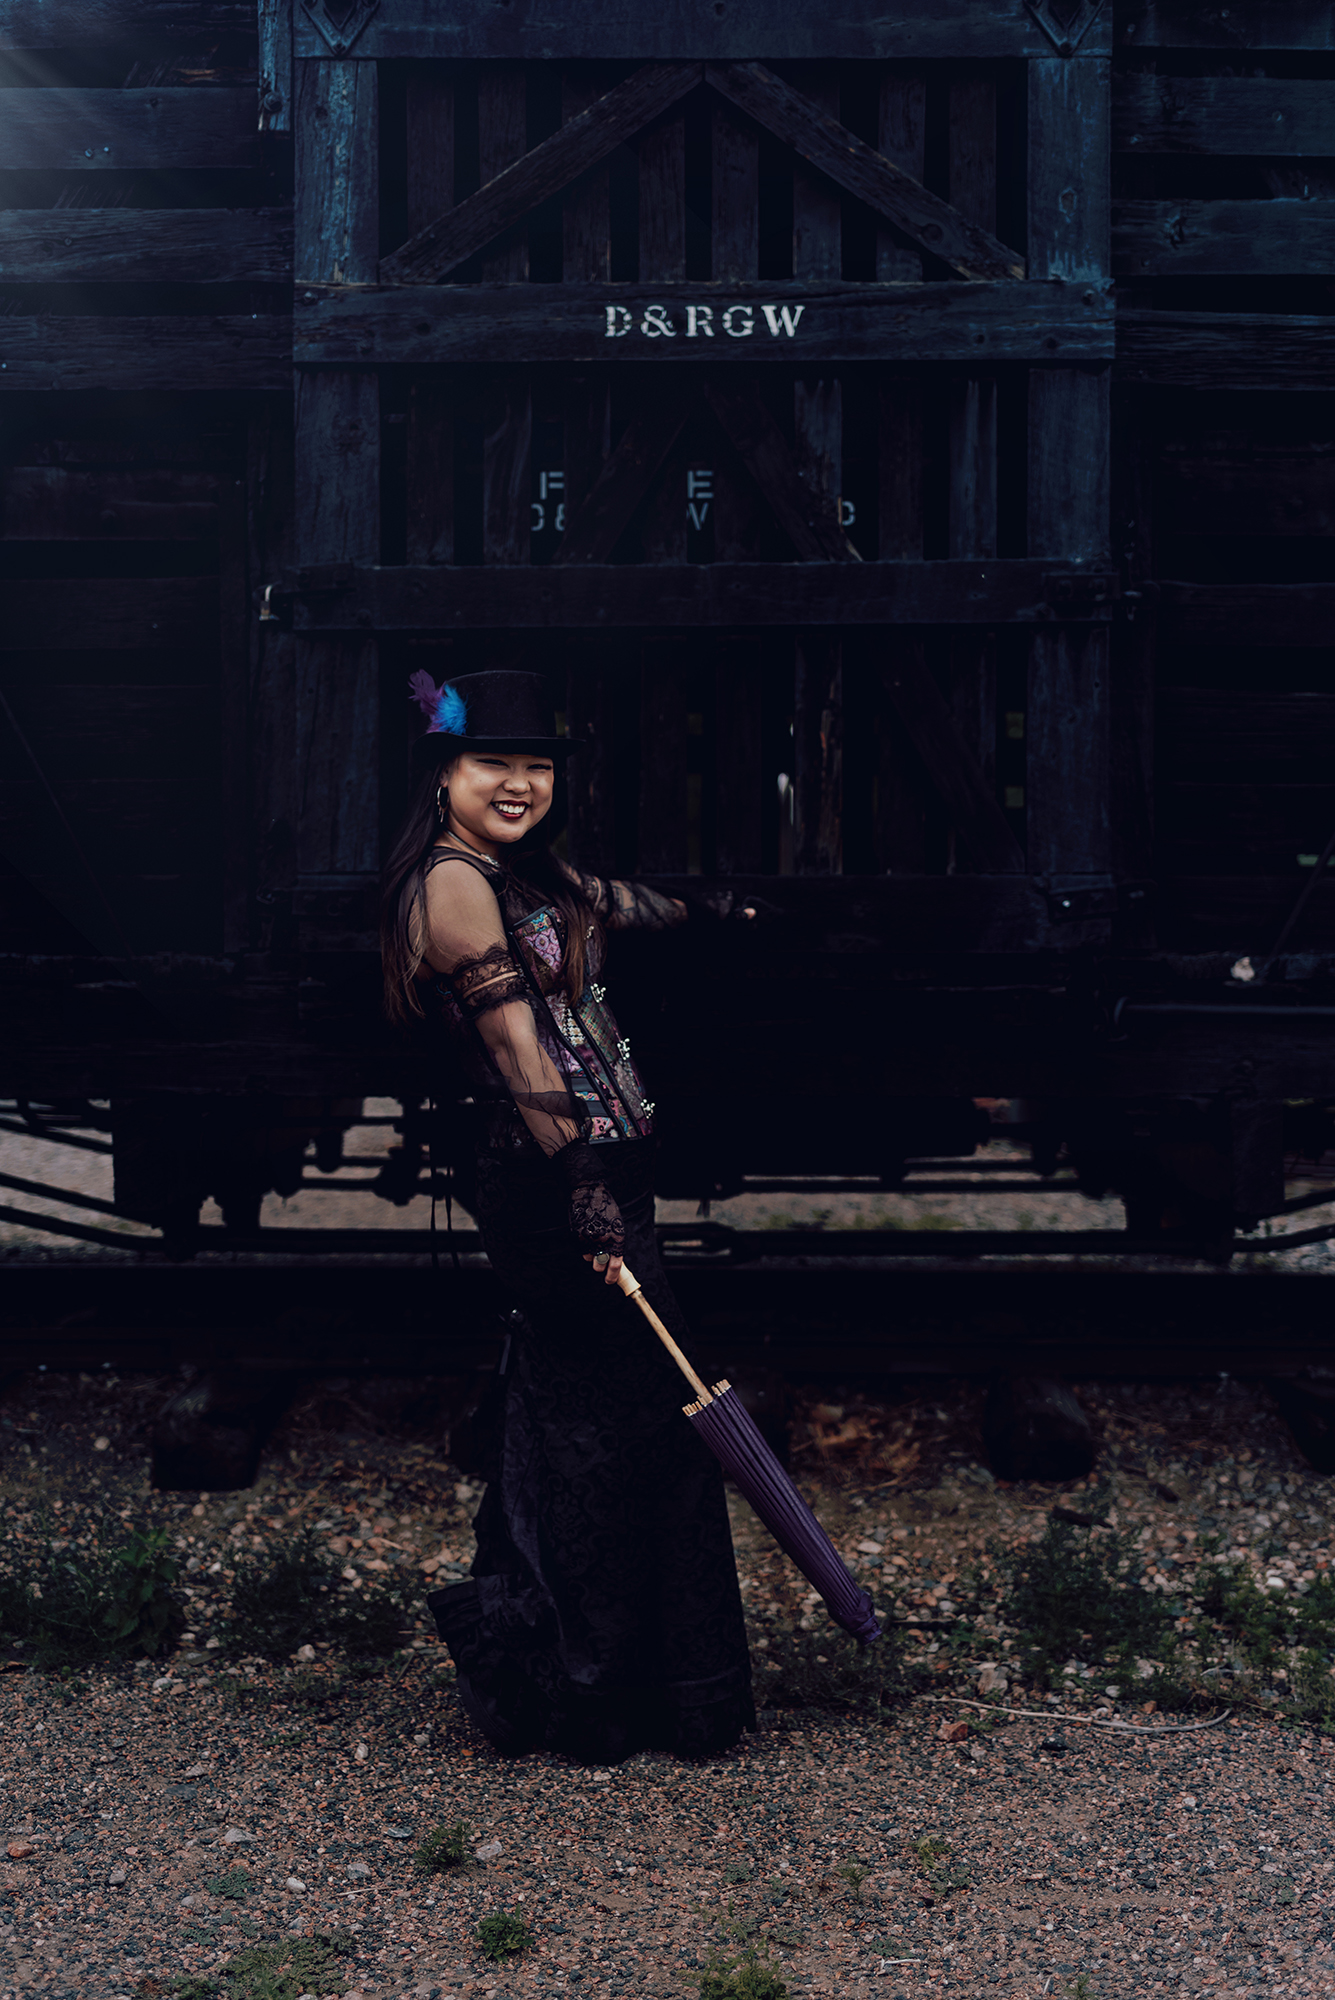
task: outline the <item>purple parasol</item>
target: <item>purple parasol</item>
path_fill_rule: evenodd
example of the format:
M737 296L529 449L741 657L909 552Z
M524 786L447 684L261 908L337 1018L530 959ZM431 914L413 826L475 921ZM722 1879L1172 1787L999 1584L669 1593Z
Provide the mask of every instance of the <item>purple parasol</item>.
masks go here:
M822 1595L835 1622L865 1644L880 1637L880 1628L868 1593L858 1586L810 1507L773 1454L734 1389L725 1380L707 1388L644 1296L638 1281L623 1264L619 1287L635 1302L694 1389L697 1397L684 1411L742 1493L793 1562Z

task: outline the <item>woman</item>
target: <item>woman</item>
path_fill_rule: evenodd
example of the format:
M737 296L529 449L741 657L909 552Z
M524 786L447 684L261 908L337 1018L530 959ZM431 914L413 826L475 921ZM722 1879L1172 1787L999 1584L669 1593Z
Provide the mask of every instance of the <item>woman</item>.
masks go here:
M476 1112L476 1219L491 1265L523 1311L506 1370L501 1466L478 1511L472 1578L429 1599L468 1713L502 1752L555 1748L590 1763L614 1762L644 1747L705 1755L728 1747L754 1720L743 1621L720 1470L683 1415L681 1376L616 1289L623 1254L677 1338L687 1334L657 1257L651 1171L653 1111L601 987L604 930L679 924L687 907L640 884L602 881L558 862L542 839L559 763L576 746L555 734L540 675L490 671L437 689L425 673L410 683L429 725L414 747L418 789L387 870L382 939L390 1016L426 1015L463 1055Z

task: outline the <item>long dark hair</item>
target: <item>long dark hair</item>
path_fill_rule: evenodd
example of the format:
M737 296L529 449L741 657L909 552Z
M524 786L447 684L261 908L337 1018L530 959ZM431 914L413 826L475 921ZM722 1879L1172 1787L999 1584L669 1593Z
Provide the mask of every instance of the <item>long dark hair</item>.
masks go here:
M446 773L430 768L415 781L405 814L383 870L380 916L380 935L386 1015L398 1025L423 1014L417 975L425 957L428 941L424 889L424 866L442 830L436 795ZM565 991L577 1000L584 988L591 944L599 929L592 905L566 875L538 825L506 852L511 871L558 910L566 930L561 970Z

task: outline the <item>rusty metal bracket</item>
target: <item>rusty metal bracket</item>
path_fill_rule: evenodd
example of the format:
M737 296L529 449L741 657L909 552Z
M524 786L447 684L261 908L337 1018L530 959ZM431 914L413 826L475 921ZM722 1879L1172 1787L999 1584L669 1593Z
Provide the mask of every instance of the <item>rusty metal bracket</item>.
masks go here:
M1069 57L1074 54L1080 42L1102 10L1103 0L1082 0L1070 10L1063 22L1052 0L1026 0L1027 7L1037 24L1048 37L1059 55Z
M303 6L313 25L335 57L345 55L352 47L378 7L379 0L356 0L336 19L328 0L303 0Z

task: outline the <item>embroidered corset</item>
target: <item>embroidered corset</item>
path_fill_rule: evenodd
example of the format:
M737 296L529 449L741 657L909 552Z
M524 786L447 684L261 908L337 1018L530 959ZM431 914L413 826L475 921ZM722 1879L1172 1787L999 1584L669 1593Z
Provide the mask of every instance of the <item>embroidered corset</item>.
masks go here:
M514 1094L474 1025L479 1014L517 999L528 999L543 1052L567 1081L572 1104L590 1142L603 1143L649 1136L653 1129L651 1103L597 976L601 968L601 939L592 939L585 988L573 1003L560 980L566 923L551 904L524 911L518 905L524 889L511 878L490 878L497 893L513 948L495 947L455 966L450 975L434 975L431 984L449 1029L459 1045L476 1098L492 1103L513 1102ZM523 1147L530 1143L518 1116L504 1121L504 1143Z

